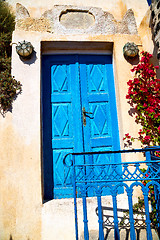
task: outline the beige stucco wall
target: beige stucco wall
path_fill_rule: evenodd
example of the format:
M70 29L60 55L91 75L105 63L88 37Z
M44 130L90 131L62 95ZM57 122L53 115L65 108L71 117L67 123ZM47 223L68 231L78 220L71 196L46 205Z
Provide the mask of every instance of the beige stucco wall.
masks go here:
M123 47L126 42L134 42L139 45L139 49L149 50L152 54L154 48L151 39L151 34L148 25L148 17L145 17L148 7L146 1L118 0L106 1L88 0L86 1L78 1L78 5L100 7L113 14L116 19L121 19L127 9L133 8L139 31L138 35L120 34L113 35L79 34L73 32L67 35L42 32L16 30L13 35L13 43L24 40L29 41L33 44L36 54L35 58L25 62L20 59L15 50L15 45L13 45L12 60L12 73L22 84L22 92L14 102L12 111L6 113L6 117L0 116L0 183L0 239L5 240L57 240L61 240L65 239L70 240L74 239L74 223L73 200L53 200L46 203L42 204L42 187L43 189L42 178L41 141L41 94L40 90L41 80L41 42L50 41L82 41L109 42L113 43L113 58L114 74L116 90L116 97L121 146L123 149L123 143L122 139L125 133L129 132L136 137L138 126L134 124L134 119L128 113L130 108L125 97L127 90L127 82L132 76L130 71L132 64L126 61L123 55ZM40 17L44 11L51 8L56 4L70 4L77 5L77 1L73 0L67 1L60 0L60 1L32 1L21 0L20 3L27 7L32 17ZM92 216L95 203L93 199L89 210ZM124 199L124 195L119 201L119 207L123 207ZM15 7L16 0L7 0ZM93 222L91 229L96 230L95 223ZM109 207L112 200L105 200ZM84 231L80 225L80 234Z
M1 207L1 228L0 239L9 239L10 234L13 239L40 239L41 227L41 164L40 153L41 155L40 140L40 113L39 100L40 98L38 92L40 92L40 74L39 70L40 64L25 65L25 67L17 61L17 57L15 54L15 62L13 61L13 68L20 69L22 70L15 72L15 77L20 80L23 86L22 94L18 97L20 101L15 101L12 112L8 112L5 117L0 116L1 136L1 145L0 152L1 158L0 165L1 163L0 174L0 184L1 192L0 196L2 209ZM37 58L40 59L39 44L35 43L35 48L37 52ZM35 77L33 77L33 72L36 72ZM20 66L17 68L17 64Z

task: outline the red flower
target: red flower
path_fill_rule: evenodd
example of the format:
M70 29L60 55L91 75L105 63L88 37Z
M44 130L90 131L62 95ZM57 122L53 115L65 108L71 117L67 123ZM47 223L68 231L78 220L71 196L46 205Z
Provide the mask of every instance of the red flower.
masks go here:
M130 80L126 83L130 86L131 86L132 82L132 80Z
M146 135L144 138L144 140L149 141L150 140L150 136Z
M135 70L135 66L132 70L131 68L131 72L134 72Z
M125 133L125 137L129 139L131 139L131 137L128 132L126 135Z
M155 69L159 69L159 66L154 66Z
M147 107L147 104L145 103L144 102L143 107Z
M141 128L138 133L139 135L144 134L143 130Z
M135 84L138 84L140 82L138 78L135 78L134 81Z
M130 95L126 95L126 99L130 99Z
M153 111L155 110L151 107L149 107L145 110L149 113L155 112Z

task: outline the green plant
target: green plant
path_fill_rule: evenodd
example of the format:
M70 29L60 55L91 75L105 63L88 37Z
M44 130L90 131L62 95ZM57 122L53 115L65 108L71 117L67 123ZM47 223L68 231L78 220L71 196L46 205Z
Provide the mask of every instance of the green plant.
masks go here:
M8 71L7 68L6 70L0 73L0 102L1 108L3 111L4 112L9 109L12 105L12 103L18 93L21 92L21 86L20 82L16 81L11 75Z
M7 3L1 0L0 1L0 56L3 57L10 57L11 51L10 43L12 38L12 32L14 31L15 25L15 17L13 13L11 11Z
M14 29L15 25L15 18L9 7L7 3L1 0L0 1L0 108L3 113L5 112L12 107L12 103L15 98L16 98L17 94L21 92L21 85L19 81L16 81L14 77L12 77L11 72L11 47L10 45L12 37L12 33Z

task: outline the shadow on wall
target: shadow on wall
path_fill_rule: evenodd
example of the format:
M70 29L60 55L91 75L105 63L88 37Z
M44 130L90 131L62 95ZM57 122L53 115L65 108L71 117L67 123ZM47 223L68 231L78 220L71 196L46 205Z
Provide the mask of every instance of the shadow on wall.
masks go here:
M27 58L26 59L20 56L19 57L24 64L30 65L35 63L37 59L37 57L36 53L33 49L33 52L31 56Z
M134 66L135 65L139 64L140 58L139 60L139 55L135 56L137 57L131 58L133 57L128 57L124 56L124 57L128 63L129 63Z
M11 234L9 240L14 240ZM31 240L29 238L26 240Z

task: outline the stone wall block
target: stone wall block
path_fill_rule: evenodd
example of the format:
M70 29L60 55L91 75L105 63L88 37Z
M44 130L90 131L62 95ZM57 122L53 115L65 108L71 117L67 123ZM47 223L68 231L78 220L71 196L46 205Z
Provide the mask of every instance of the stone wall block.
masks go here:
M19 3L17 3L16 6L16 20L21 19L27 18L31 16L30 15L28 11L24 6Z
M122 26L125 25L127 25L128 29L128 34L138 34L137 27L135 19L133 10L131 9L129 9L124 16L122 22Z

